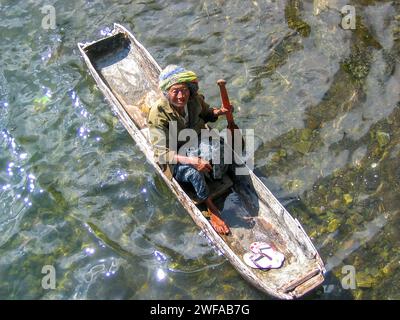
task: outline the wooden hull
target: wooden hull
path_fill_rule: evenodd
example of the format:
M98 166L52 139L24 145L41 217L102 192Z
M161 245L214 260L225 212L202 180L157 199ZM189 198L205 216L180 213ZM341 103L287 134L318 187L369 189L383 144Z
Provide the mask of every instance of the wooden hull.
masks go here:
M294 219L253 172L244 165L249 174L236 177L231 193L220 200L220 207L225 206L222 215L230 227L231 235L221 236L215 231L199 209L188 195L174 179L170 180L162 171L153 158L152 148L149 142L146 121L149 104L161 95L157 86L160 67L148 52L134 37L130 32L116 23L112 35L91 43L78 44L79 49L93 77L126 129L171 190L210 242L218 248L243 277L260 290L277 298L286 299L298 298L324 282L324 265L316 249L298 221ZM272 244L286 256L282 268L265 271L249 268L243 261L242 255L249 250L250 244L255 241L265 241Z

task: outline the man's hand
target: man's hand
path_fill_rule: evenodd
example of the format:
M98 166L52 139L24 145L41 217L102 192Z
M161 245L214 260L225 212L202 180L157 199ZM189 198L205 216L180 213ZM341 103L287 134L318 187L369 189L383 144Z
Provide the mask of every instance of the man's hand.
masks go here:
M214 115L217 116L225 115L229 110L223 106L222 105L220 109L214 109ZM232 110L233 112L233 106L231 106Z
M196 170L197 170L200 172L210 172L212 169L212 167L209 162L201 158L193 158L195 159L192 164Z
M190 157L179 155L175 155L175 160L179 163L192 165L195 169L201 172L208 172L212 170L212 168L211 164L207 161L201 158L197 157Z

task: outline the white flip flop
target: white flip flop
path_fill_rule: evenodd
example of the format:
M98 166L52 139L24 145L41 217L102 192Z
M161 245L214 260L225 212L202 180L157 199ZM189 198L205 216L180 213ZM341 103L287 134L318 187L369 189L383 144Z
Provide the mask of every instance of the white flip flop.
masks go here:
M271 268L277 268L281 267L283 262L285 258L283 254L273 249L268 243L262 242L255 242L250 245L250 249L253 253L258 254L260 254L266 256L271 262L270 261Z
M277 268L277 261L274 261L270 259L266 256L262 254L256 253L252 253L248 252L243 255L243 259L246 264L251 267L257 269L267 270L273 268Z

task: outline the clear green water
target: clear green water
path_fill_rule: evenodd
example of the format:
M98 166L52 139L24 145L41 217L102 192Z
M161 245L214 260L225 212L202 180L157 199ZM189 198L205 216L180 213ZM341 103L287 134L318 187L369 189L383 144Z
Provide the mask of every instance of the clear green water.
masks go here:
M209 244L148 163L143 155L112 112L91 78L79 55L76 43L94 40L104 35L117 21L131 30L162 66L176 62L196 71L201 79L201 87L211 105L220 104L215 80L224 76L235 107L237 123L243 128L254 128L256 136L256 171L273 192L302 223L327 265L327 282L305 298L310 299L400 299L399 179L400 129L400 7L398 1L348 1L357 8L357 30L343 30L339 25L341 17L339 10L347 1L331 1L331 7L314 16L313 1L216 1L96 1L1 1L0 5L1 58L0 80L0 299L270 299L249 285ZM56 30L44 30L41 26L44 15L39 8L50 3L56 8ZM43 265L54 265L56 272L56 290L46 290L41 287ZM345 291L341 284L343 266L355 266L357 289ZM221 120L217 126L221 128L226 124Z

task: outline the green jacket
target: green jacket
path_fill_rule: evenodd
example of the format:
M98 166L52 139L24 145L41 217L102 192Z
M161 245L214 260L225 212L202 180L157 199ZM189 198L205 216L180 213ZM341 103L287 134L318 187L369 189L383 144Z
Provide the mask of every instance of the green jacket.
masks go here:
M169 124L171 121L175 121L177 126L176 134L178 135L181 130L188 128L195 130L198 136L203 128L204 130L206 122L214 122L219 118L213 114L213 109L204 100L204 96L198 94L193 97L190 97L188 103L189 122L187 127L185 125L185 119L171 106L166 98L159 99L150 110L148 117L148 123L150 131L150 136L154 151L154 155L157 162L162 165L167 164L173 164L173 159L176 152L186 141L179 142L176 136L171 131L171 138L169 132ZM169 148L170 144L170 138L177 142L177 150L172 150ZM163 166L164 171L167 166ZM169 169L173 172L173 168Z

